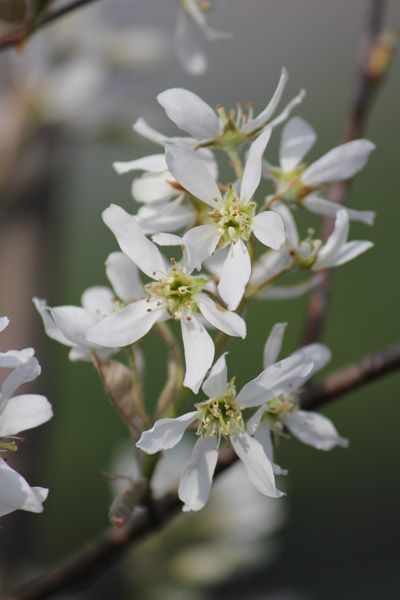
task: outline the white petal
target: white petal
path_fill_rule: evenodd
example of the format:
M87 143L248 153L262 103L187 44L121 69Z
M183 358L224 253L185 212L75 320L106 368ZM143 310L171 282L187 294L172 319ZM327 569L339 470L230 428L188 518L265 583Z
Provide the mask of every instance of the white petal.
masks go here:
M336 429L330 420L323 416L317 413L299 410L297 410L286 415L284 419L284 423L291 433L297 438L304 443L310 445L319 450L329 450L337 446L347 447L349 442L345 439L340 437Z
M313 266L313 270L318 270L332 266L335 264L335 260L338 254L347 241L349 230L349 216L345 210L341 210L337 212L333 233L332 232L325 244L319 249L317 259Z
M201 269L202 263L212 255L216 248L220 238L217 227L212 224L210 225L201 225L193 228L186 232L183 237L183 241L186 247L187 252L188 270Z
M342 205L311 195L304 199L303 206L314 213L325 216L335 216L339 210L345 210L351 220L361 222L370 225L374 224L376 213L373 211L361 211L347 208L342 206Z
M147 275L152 278L156 277L158 272L165 273L167 268L166 263L155 244L148 240L133 216L128 214L123 208L112 204L103 211L103 219L106 224L114 234L122 251Z
M242 462L245 468L247 476L256 489L266 496L278 498L284 495L281 491L277 490L271 461L267 457L260 443L252 437L247 432L242 432L231 436L231 442L236 454Z
M235 310L239 304L244 294L246 286L249 280L251 272L251 261L246 247L242 240L240 239L230 245L228 254L223 266L218 287L219 294L230 310Z
M117 296L125 302L128 302L142 298L144 294L144 289L139 277L138 269L134 263L122 252L112 252L105 261L106 274Z
M213 366L207 378L204 382L202 388L203 392L210 398L214 398L223 395L226 391L228 381L227 376L227 368L226 361L225 357L227 353L223 353Z
M273 286L261 291L256 297L260 299L273 300L281 300L297 298L302 296L310 291L319 285L321 281L321 277L317 275L311 278L307 281L290 286Z
M315 343L304 346L290 355L292 356L296 356L298 355L306 357L313 361L314 365L312 370L309 375L310 378L315 373L325 367L331 359L332 355L328 347L322 344L318 343Z
M229 251L229 247L224 247L226 248L221 248L217 249L211 257L205 261L205 265L207 269L216 279L220 279L220 274L222 271L223 265L226 259L227 255Z
M304 157L314 144L316 140L316 134L313 128L303 119L297 116L290 119L284 127L282 133L280 148L280 163L281 167L284 172L291 172L300 164Z
M265 245L275 250L279 250L285 241L285 228L284 223L280 215L273 211L265 211L256 215L253 220L252 227L252 231L258 240Z
M153 172L159 172L167 170L167 167L164 154L153 154L155 155L150 155L137 159L125 162L114 162L113 167L118 174L124 174L136 170L141 170Z
M156 421L152 428L143 432L140 439L135 445L148 454L153 454L163 450L167 450L179 443L189 425L198 419L199 414L198 411L193 411L176 418L166 418Z
M160 173L146 173L141 176L136 178L133 180L131 189L132 197L137 201L147 205L155 204L167 201L174 197L181 192L173 186L174 179L169 171L166 170Z
M177 20L174 37L175 52L181 65L185 71L194 76L202 75L207 69L208 61L202 47L197 38L198 37L194 31L194 25L192 21L184 10L178 10Z
M33 355L32 357L11 371L1 384L0 389L0 395L2 398L3 402L11 398L15 391L21 386L36 379L41 374L41 368L36 358Z
M197 95L187 90L180 88L172 88L163 92L157 96L157 100L164 109L167 115L177 126L177 127L186 131L193 137L199 140L212 139L219 135L219 120L214 110Z
M158 245L163 246L183 246L183 239L181 236L169 233L157 233L152 236L152 240Z
M336 256L336 258L333 266L339 266L346 263L372 248L374 244L372 242L364 240L358 240L346 243L341 249Z
M275 128L287 119L295 107L297 107L304 99L306 95L306 91L301 89L297 96L294 97L275 118L270 121L268 125L271 129Z
M308 185L315 185L340 180L345 180L353 176L364 167L368 160L370 152L375 149L375 145L368 140L364 139L360 139L346 143L335 148L310 165L302 175L302 181Z
M9 324L9 319L6 317L0 317L0 332L2 332Z
M266 402L279 395L295 392L307 380L314 365L312 361L306 357L298 355L289 357L269 366L262 371L260 375L248 383L242 388L237 397L238 403L244 407L248 407L257 406Z
M60 330L57 325L51 313L51 308L47 304L46 300L34 297L32 300L43 321L44 326L46 334L52 339L58 342L68 346L72 346L73 344Z
M271 437L271 433L269 427L262 422L254 434L254 438L259 442L263 449L268 459L271 461L273 472L276 475L287 475L288 471L285 469L283 469L278 465L273 462L274 451Z
M267 339L264 347L263 356L263 365L264 369L269 366L273 364L277 359L281 350L284 335L287 323L276 323L273 327Z
M267 129L257 137L257 139L251 144L244 169L240 192L240 200L245 203L249 202L258 188L261 179L262 171L262 157L271 135L271 129Z
M231 336L240 337L243 339L246 337L246 324L243 318L239 315L230 311L213 301L210 297L205 294L198 294L198 302L199 308L202 314L208 322L221 331Z
M140 135L149 140L160 145L163 145L168 142L170 138L152 128L143 118L139 118L133 125L133 130Z
M98 344L107 348L115 348L127 346L135 342L147 334L153 325L159 320L165 316L165 312L162 307L158 306L156 301L140 300L127 306L121 310L113 313L90 327L86 332L86 338L88 343Z
M83 308L96 317L99 318L106 315L113 310L115 303L115 298L113 293L109 288L101 286L95 286L85 290L82 296L81 301Z
M22 350L11 350L4 352L0 352L0 368L14 368L19 366L31 359L34 355L34 348L27 348Z
M186 367L186 371L183 384L191 389L196 395L204 378L214 359L215 349L212 339L202 324L199 318L193 313L190 319L186 316L181 317L181 325Z
M161 204L157 204L149 206L144 206L140 208L136 216L137 221L146 234L153 234L161 231L166 232L170 232L179 230L189 226L193 225L196 220L196 213L192 207L184 202L185 196L182 194L173 201Z
M166 158L168 166L175 179L190 193L213 208L217 207L218 203L222 201L222 197L216 182L202 159L192 150L186 148L175 146L168 146L166 152Z
M299 241L299 237L297 227L294 219L290 210L283 202L277 202L272 205L271 210L278 213L281 217L284 223L286 235L286 237L291 248L297 248Z
M270 101L261 113L254 119L242 128L243 132L249 133L255 130L264 126L270 118L274 112L278 105L282 96L286 83L288 79L288 74L286 69L282 69L279 81L276 89Z
M81 346L88 346L85 335L86 330L97 321L97 318L87 310L83 308L75 306L59 306L51 309L51 315L62 334L74 344Z
M188 463L181 478L178 490L179 498L184 502L183 511L197 511L203 508L209 497L213 477L218 458L217 441L216 436L204 439L198 439L193 449Z
M261 255L254 264L252 270L250 281L251 286L255 286L257 287L271 280L279 274L288 269L293 261L288 248L283 247L280 251L275 251L271 250ZM257 297L262 297L265 292L261 292Z
M17 396L8 401L0 414L0 437L14 436L21 432L38 426L48 421L53 415L52 407L48 401L44 396L33 394L22 395Z
M41 488L31 488L24 478L8 466L4 460L0 458L0 517L17 509L26 510L32 512L39 513L43 511L42 502L47 492Z
M227 33L214 30L208 25L206 17L204 11L200 8L197 0L185 0L183 7L188 13L201 30L207 39L211 41L215 41L219 39L228 39L233 36L231 33Z

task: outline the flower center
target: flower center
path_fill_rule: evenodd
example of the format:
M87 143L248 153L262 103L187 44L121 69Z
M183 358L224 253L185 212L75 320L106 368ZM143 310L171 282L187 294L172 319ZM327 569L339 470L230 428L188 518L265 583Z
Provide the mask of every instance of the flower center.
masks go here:
M302 182L301 177L307 166L308 165L302 164L294 170L290 172L284 172L280 169L276 167L271 167L269 170L273 177L274 177L276 189L276 194L280 200L293 203L301 203L306 196L318 188L306 185Z
M318 239L313 239L314 231L313 229L309 229L307 233L308 233L307 238L300 242L299 246L294 253L294 256L298 266L303 269L308 269L313 266L317 259L319 250L322 244L322 241Z
M275 398L274 398L267 403L267 410L264 414L263 418L266 422L273 433L277 435L282 435L284 428L282 421L283 417L298 407L294 395L281 395Z
M221 237L219 246L224 247L233 241L240 239L247 241L251 234L251 228L256 206L253 202L245 204L240 201L232 187L225 195L223 207L214 210L209 213L211 220L217 225L219 233Z
M150 294L152 298L159 298L173 318L179 318L183 311L198 312L198 307L196 299L196 295L204 286L207 282L207 279L203 277L193 277L182 272L179 268L173 266L166 277L147 284L145 286L146 291Z
M228 438L238 430L244 431L244 423L241 410L236 403L236 389L234 383L236 378L232 378L228 384L225 394L221 396L196 404L195 407L200 413L199 423L197 433L200 436L204 438L215 436Z

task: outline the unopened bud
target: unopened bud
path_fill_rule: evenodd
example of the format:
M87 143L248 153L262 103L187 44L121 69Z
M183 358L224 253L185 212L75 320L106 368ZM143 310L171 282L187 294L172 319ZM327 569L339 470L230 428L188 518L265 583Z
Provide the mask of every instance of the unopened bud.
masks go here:
M397 43L397 37L393 32L385 31L378 39L372 47L369 55L366 67L366 75L371 83L377 83L385 76L389 68Z

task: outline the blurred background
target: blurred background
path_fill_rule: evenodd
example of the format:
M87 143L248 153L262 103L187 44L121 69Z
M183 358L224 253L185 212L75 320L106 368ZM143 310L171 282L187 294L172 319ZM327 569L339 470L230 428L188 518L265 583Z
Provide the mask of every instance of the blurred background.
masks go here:
M176 0L102 0L43 30L24 48L0 54L0 314L9 316L12 323L1 339L1 348L35 346L44 371L36 387L54 403L55 417L48 425L27 434L16 465L32 484L51 488L43 515L15 514L3 520L0 535L3 586L21 582L65 556L107 526L112 491L104 473L110 473L128 433L104 395L92 365L67 361L67 349L46 338L30 300L32 295L47 298L50 305L78 303L85 287L105 284L104 259L117 243L101 221L101 212L111 201L135 210L130 191L132 176L117 177L110 163L159 151L133 132L130 125L140 116L165 133L176 132L156 102L156 94L168 87L181 86L197 92L212 105L252 101L258 111L269 101L283 65L290 73L285 99L291 98L304 86L308 96L297 112L312 123L320 136L309 158L314 159L341 141L353 89L354 75L370 2L366 0L323 2L316 0L220 0L208 20L215 29L235 33L232 39L206 44L210 67L205 75L193 79L180 68L172 48L177 8ZM398 429L400 374L393 375L347 396L325 410L343 436L350 438L350 449L323 453L288 439L277 449L277 462L291 471L283 484L289 496L278 505L234 483L228 473L217 484L207 513L178 516L170 529L138 546L119 566L104 574L90 590L78 590L63 597L101 600L111 598L175 599L232 598L277 599L398 598L399 481L397 463L400 458ZM333 299L323 340L334 353L328 371L388 345L399 338L400 169L399 64L398 56L371 112L366 134L377 146L367 168L357 177L348 200L352 207L378 211L375 227L352 224L352 239L373 239L375 249L335 271ZM260 372L262 347L270 329L277 320L289 322L283 354L293 351L301 340L307 297L298 300L254 303L248 312L248 337L245 344L230 342L230 370L236 373L239 386ZM146 397L153 403L163 379L164 356L152 334L145 339ZM387 27L399 30L400 4L388 1ZM274 135L267 158L276 163L278 133Z

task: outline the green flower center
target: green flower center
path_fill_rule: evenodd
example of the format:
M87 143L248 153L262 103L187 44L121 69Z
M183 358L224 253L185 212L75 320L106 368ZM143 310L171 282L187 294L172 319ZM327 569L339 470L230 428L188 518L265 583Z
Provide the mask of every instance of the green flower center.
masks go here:
M242 413L236 402L236 389L234 383L236 378L232 378L228 384L226 392L224 395L196 404L195 407L200 413L199 423L197 433L200 436L204 438L215 436L228 438L238 430L244 431L244 423Z
M322 245L322 241L318 239L313 239L314 231L313 229L309 229L307 238L301 241L295 253L295 259L299 267L303 269L308 269L312 267L316 261L318 257L318 253L321 246Z
M245 204L240 201L232 187L226 194L224 198L224 206L210 212L209 215L213 223L217 225L220 236L220 246L224 247L234 241L241 239L247 241L250 237L252 229L251 229L256 207L256 203L252 202Z
M282 421L283 417L297 408L297 403L294 395L281 395L275 398L274 398L267 403L267 410L264 414L263 419L274 434L278 435L282 435L284 428Z
M284 172L280 169L276 167L271 167L269 170L275 181L276 193L280 200L292 203L301 203L305 197L317 188L305 185L300 178L308 165L302 164L294 170L290 172Z
M198 307L196 299L197 294L206 284L208 280L203 277L193 277L182 272L179 268L174 266L169 272L167 276L156 281L146 284L145 288L152 298L158 298L173 318L179 318L183 311L198 312Z

